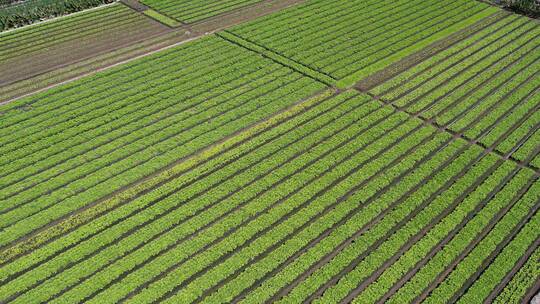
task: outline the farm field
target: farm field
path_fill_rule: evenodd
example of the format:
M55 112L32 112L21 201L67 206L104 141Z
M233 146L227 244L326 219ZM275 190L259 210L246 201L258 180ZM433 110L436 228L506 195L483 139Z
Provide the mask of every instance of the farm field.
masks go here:
M476 1L399 1L243 0L209 1L129 0L0 34L0 64L12 65L18 76L0 85L0 303L514 303L529 303L540 291L540 22ZM64 43L103 51L43 70L16 69L14 58L40 58ZM150 9L182 23L170 27L151 18ZM121 32L131 42L104 51Z
M137 13L123 5L116 3L110 5L32 25L0 33L0 70L0 85L6 85L28 77L66 64L80 58L86 58L102 54L105 51L130 44L152 35L167 32L167 28L156 22Z
M185 0L181 1L169 0L142 0L141 2L146 5L165 15L175 19L183 23L191 23L203 20L210 17L229 12L242 7L260 2L263 0Z
M395 105L414 115L419 115L481 144L494 149L504 155L540 168L540 110L540 25L523 17L509 16L478 32L464 40L379 86L371 90L372 94L379 96L384 101Z

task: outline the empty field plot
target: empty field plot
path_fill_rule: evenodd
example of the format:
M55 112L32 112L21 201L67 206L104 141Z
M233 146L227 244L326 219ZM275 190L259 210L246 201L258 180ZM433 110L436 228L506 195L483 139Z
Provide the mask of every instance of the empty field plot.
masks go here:
M229 32L247 41L258 45L335 79L340 87L345 87L428 45L484 18L494 13L497 9L476 1L457 0L441 2L433 0L425 1L379 1L369 0L339 1L313 0L243 25L230 29Z
M295 105L231 137L207 151L186 160L121 195L102 202L102 213L81 213L41 232L41 242L8 249L0 262L0 300L14 303L200 303L232 302L253 303L275 302L298 303L305 301L328 303L352 300L365 303L406 298L424 298L428 301L444 298L458 300L487 298L501 280L519 264L525 273L536 266L526 258L529 246L536 242L539 219L540 182L533 171L501 159L478 147L354 91L338 94L327 92ZM228 47L212 38L200 43L209 53L213 42L225 55ZM508 284L510 290L515 280L527 280L519 272ZM292 98L295 89L281 91ZM186 54L196 53L187 47Z
M31 76L36 73L42 72L53 67L89 57L142 39L166 31L166 27L120 4L113 4L108 6L68 16L6 32L0 33L0 84L8 83Z
M322 89L324 85L251 52L213 36L170 49L0 107L1 143L0 172L0 246L5 245L47 224L99 199L272 114Z
M412 114L419 115L466 137L498 151L504 155L540 168L540 24L523 17L511 15L495 23L371 90L372 93Z
M231 11L235 9L260 2L264 0L181 0L141 0L142 3L166 15L184 23L191 23Z

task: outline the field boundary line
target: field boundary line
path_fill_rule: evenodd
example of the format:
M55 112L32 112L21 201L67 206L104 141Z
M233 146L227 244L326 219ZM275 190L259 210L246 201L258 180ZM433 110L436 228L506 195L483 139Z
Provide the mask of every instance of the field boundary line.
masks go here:
M216 34L216 35L229 42L256 53L270 59L275 62L287 67L300 73L305 76L329 86L335 86L337 81L336 79L329 75L312 69L299 62L284 56L254 42L228 31L224 31Z
M237 142L241 142L244 138L250 138L252 133L256 132L260 132L271 126L280 122L310 106L310 104L319 102L329 96L337 94L337 91L332 89L325 89L306 98L302 99L283 109L265 118L243 128L225 137L220 140L176 161L175 162L156 171L144 178L125 186L106 196L96 201L77 210L73 211L54 221L14 241L0 249L2 256L0 260L0 265L41 245L54 239L46 232L54 228L53 234L61 234L65 231L73 227L78 225L76 216L81 216L82 212L86 212L91 213L93 217L105 212L109 209L125 200L138 196L167 182L169 176L175 175L174 172L181 171L184 167L189 168L196 165L207 158L219 153L230 146L234 146ZM103 210L99 210L102 202L110 201L112 205ZM66 221L71 218L75 218L75 221ZM137 188L141 188L140 192Z
M486 18L482 19L471 25L442 39L437 41L414 53L392 64L387 67L368 76L356 83L355 87L356 87L363 91L367 91L414 67L433 56L441 52L470 37L479 31L509 16L511 14L507 12L496 12L496 13Z
M411 113L396 105L387 103L378 96L376 96L370 92L364 91L357 87L355 89L364 94L366 94L381 103L391 106L397 110L410 116L411 117L417 118L430 124L434 127L438 129L446 132L450 134L456 138L460 138L483 149L492 154L504 160L509 160L515 163L519 167L528 169L534 171L536 175L540 176L540 169L522 161L520 161L510 156L508 156L496 150L494 146L487 147L479 141L483 137L481 136L476 139L471 139L467 137L461 132L456 132L450 129L446 126L439 125L431 119L427 119L421 116L420 113Z

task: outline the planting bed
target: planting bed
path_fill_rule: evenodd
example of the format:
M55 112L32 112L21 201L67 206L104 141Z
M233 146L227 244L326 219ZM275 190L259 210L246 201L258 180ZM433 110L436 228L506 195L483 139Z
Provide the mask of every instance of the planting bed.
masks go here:
M339 86L348 86L368 75L426 46L495 12L494 8L480 2L460 0L440 2L435 0L423 1L366 1L362 0L342 1L313 0L283 11L228 30L240 38L252 42L340 81Z
M142 0L141 2L150 7L166 15L184 23L191 23L209 18L221 14L226 13L245 6L264 1L262 0L184 0Z
M439 1L309 0L290 8L299 1L147 1L143 3L184 23L170 29L142 15L149 12L137 2L130 3L141 12L118 4L0 35L10 46L0 47L0 64L11 65L19 58L43 58L58 45L41 36L66 37L65 45L79 43L95 55L73 64L38 75L29 73L26 81L5 78L0 98L12 98L60 81L70 80L0 105L0 303L522 303L531 300L540 289L540 24L475 1ZM97 55L119 31L143 36L143 40ZM282 11L221 31L225 27L283 8ZM112 31L91 39L103 25Z
M3 169L0 178L2 206L0 210L0 245L4 245L72 211L82 207L151 173L156 170L248 125L322 88L321 84L216 37L212 37L166 51L55 89L8 104L2 108L1 153L0 163Z
M412 114L419 115L481 144L494 149L503 155L523 162L536 168L540 168L540 100L540 24L520 16L510 15L458 43L375 88L370 91L385 101L403 109Z
M114 4L88 11L9 31L0 33L0 85L4 85L36 75L67 64L101 54L119 47L127 46L150 36L166 32L168 28L132 10L121 4Z

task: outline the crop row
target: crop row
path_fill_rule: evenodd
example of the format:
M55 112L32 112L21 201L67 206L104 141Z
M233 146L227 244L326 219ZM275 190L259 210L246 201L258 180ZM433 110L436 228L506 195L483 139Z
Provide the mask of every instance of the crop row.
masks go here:
M82 13L72 17L62 18L45 23L33 25L26 28L19 29L4 34L0 34L0 59L4 60L25 55L37 51L43 50L65 42L70 42L78 40L79 45L90 45L90 43L95 42L95 38L113 37L123 31L128 31L132 33L145 32L151 25L148 20L140 16L128 8L122 5L112 5L94 11ZM103 29L115 27L113 32L104 32ZM77 27L78 31L73 31L73 27Z
M164 1L160 0L144 0L141 2L165 14L186 23L191 23L215 16L222 13L228 12L241 7L259 2L262 0L228 0L224 1L214 0L209 1L199 0L172 1L170 0Z
M327 92L319 96L293 107L288 111L276 115L214 146L209 148L162 172L155 177L131 188L118 195L99 204L61 223L61 230L55 230L53 226L43 232L39 243L33 244L34 248L40 244L49 243L44 240L67 236L67 238L57 240L53 242L54 250L48 249L46 254L44 247L35 251L36 256L29 256L35 263L39 263L57 253L90 237L114 225L118 219L123 219L127 216L143 211L146 204L128 204L138 198L145 202L150 203L158 198L164 199L176 191L206 175L218 170L235 160L288 132L296 126L300 127L309 122L313 116L321 115L336 106L332 103L328 103L328 108L321 107L319 102L330 94ZM5 250L9 258L2 259L2 265L16 257L28 253L23 242L21 246L13 246L14 250ZM268 129L278 124L284 124L278 128ZM79 226L88 223L93 220L92 225ZM308 113L298 117L304 111ZM176 183L167 183L175 179ZM73 230L77 228L81 228L77 232ZM185 182L179 181L185 178Z
M452 258L451 254L442 255L438 252L443 248L454 254L460 254L463 250L463 246L468 245L479 232L493 216L507 205L511 206L512 199L518 191L527 180L520 181L526 174L516 175L516 168L513 164L507 163L500 166L473 191L469 193L466 198L437 224L430 229L423 238L413 245L390 266L386 268L380 277L359 294L357 300L369 302L374 302L384 295L388 299L392 293L386 293L391 286L394 292L400 290L390 298L389 302L412 301L418 292L422 291L428 283L432 283L442 270L447 268ZM466 233L470 239L458 241ZM395 285L399 278L406 278L406 280L400 280L399 285ZM461 247L450 249L458 243ZM479 221L484 220L483 226Z
M65 118L58 123L46 121L47 125L31 127L33 134L28 136L34 142L24 139L18 140L14 137L12 142L5 144L4 156L6 169L2 177L2 187L5 188L21 178L35 174L40 168L40 161L47 160L70 147L69 155L76 155L84 150L78 150L78 145L87 142L87 136L97 141L94 147L99 146L100 140L99 136L109 132L126 130L133 131L138 127L147 125L158 117L164 119L177 113L170 108L169 115L164 115L163 110L173 106L176 100L148 109L146 102L162 99L170 95L175 84L180 87L189 87L184 94L176 97L185 99L194 98L199 94L207 79L202 77L199 73L193 73L203 79L192 81L183 73L178 73L175 78L170 77L148 79L149 87L141 86L148 89L140 96L131 91L129 96L123 94L111 96L109 106L96 102L94 108L87 109L86 115L82 114L76 118ZM229 91L233 90L235 86L244 82L243 77L258 76L267 78L274 73L286 74L274 68L269 71L261 71L255 74L253 70L247 70L244 75L233 75L209 88L225 85L229 85ZM192 108L200 103L195 100L191 103L187 103L178 108L184 110ZM31 169L23 175L17 171L27 167L30 162L35 171ZM216 56L225 63L235 62L231 58ZM246 59L246 63L255 65L254 61L244 56L238 56L238 59ZM123 97L128 100L119 101L120 105L116 104L115 99ZM226 66L222 66L224 72L234 71ZM199 67L202 72L208 71L210 67ZM118 117L126 117L121 122L115 121ZM117 138L119 136L107 136L108 140ZM163 88L162 95L154 90ZM118 134L126 134L131 133L123 131ZM209 65L216 61L208 61ZM56 164L50 160L48 164ZM172 59L172 64L177 63ZM168 70L165 65L163 70ZM110 113L104 113L107 109ZM187 77L187 81L182 80Z
M7 179L6 195L2 213L4 232L1 237L3 245L50 221L91 202L156 170L254 122L292 103L321 89L322 85L267 60L223 42L231 50L229 54L251 66L238 66L234 69L214 69L212 73L200 78L192 90L190 81L180 85L185 77L179 76L179 83L165 81L165 85L170 85L171 89L142 100L142 104L135 103L134 107L146 105L144 114L156 114L122 125L131 121L129 116L118 116L113 111L110 117L114 127L119 122L120 129L109 129L110 123L101 125L103 137L96 147L91 143L85 143L66 161L66 154L61 149L57 155L64 158L46 158L39 163L36 174L26 178L20 170L10 175L16 182L12 183ZM162 86L163 78L150 85ZM93 128L78 135L88 139L84 134L91 133ZM200 61L193 66L204 65L206 61ZM118 96L112 96L112 105ZM137 115L139 111L128 109ZM58 132L67 127L61 126ZM181 51L177 56L182 57Z
M220 40L203 38L193 42L153 54L120 66L106 70L70 83L52 88L44 92L17 100L2 106L4 113L0 118L5 126L0 132L3 145L14 140L14 138L7 137L8 141L3 138L16 131L46 123L50 126L50 122L69 120L74 115L86 112L71 112L76 110L93 109L88 101L95 96L101 98L113 96L132 87L126 86L127 82L142 81L147 72L148 80L152 81L157 77L164 77L164 75L159 76L152 67L160 66L164 68L169 67L165 63L174 59L178 53L186 52L184 59L189 63L178 66L183 69L190 66L196 58L207 56L221 46L227 48L223 45L215 45ZM81 89L90 85L96 89L90 93ZM116 79L118 89L107 81L112 78ZM30 109L33 111L21 111L21 109ZM111 95L104 95L108 90ZM203 44L208 50L204 51ZM189 51L193 51L192 56Z
M501 249L499 245L506 243L510 240L506 236L511 236L521 230L522 226L532 218L536 219L531 222L532 229L538 229L538 215L537 210L540 197L540 193L538 187L539 183L537 181L533 186L514 207L505 214L503 218L499 221L485 238L481 240L469 254L458 264L454 268L447 276L442 283L435 288L426 300L429 303L437 303L441 300L447 301L451 300L455 301L460 296L459 291L463 292L463 287L468 287L464 284L470 283L470 279L476 280L478 278L472 277L481 273L493 259L493 253L497 254Z
M391 101L394 97L420 85L435 74L435 72L443 70L449 66L454 65L458 62L462 61L465 56L457 56L463 52L467 52L466 56L472 54L471 50L477 51L488 43L493 40L492 35L498 36L508 31L504 31L505 27L514 28L525 22L518 17L507 15L500 18L489 26L487 26L464 38L453 45L426 59L416 65L405 71L372 88L370 92L374 95L382 97L385 101ZM430 75L419 79L418 75ZM403 87L409 88L405 91Z
M357 78L377 70L464 26L492 13L492 9L482 4L460 1L446 2L442 5L436 5L431 1L395 1L381 2L349 1L345 2L335 1L310 1L305 4L292 8L266 18L233 28L232 33L265 47L314 69L328 74L337 79L350 78Z
M470 139L477 140L485 146L494 148L501 153L527 163L534 162L538 154L539 105L540 75L538 71L540 64L538 38L540 34L540 27L526 18L520 17L508 17L500 20L494 26L483 30L375 88L371 92L411 113L418 114Z
M467 188L472 186L478 177L478 170L490 172L493 162L486 158L465 175L463 181L467 181L466 185L459 183L454 184L441 196L436 197L429 205L424 207L421 211L406 203L399 206L367 234L357 239L353 245L341 252L317 272L328 271L331 267L334 274L330 280L322 286L314 296L320 296L317 301L323 303L331 299L343 299L350 302L368 280L379 268L383 269L389 259L399 256L402 247L413 244L424 236L427 231L459 203L462 198L462 194L469 192ZM399 229L389 230L397 221ZM407 217L409 213L413 217Z
M537 284L537 275L540 271L540 247L537 246L533 253L526 262L512 278L502 291L495 299L493 303L500 304L504 303L507 304L514 304L523 303L524 298L529 290L535 287L534 285Z
M446 194L446 188L454 182L455 175L464 170L467 163L474 163L478 150L472 149L457 151L458 145L441 154L442 160L450 157L457 152L459 157L444 165L442 170L429 177L435 178L416 188L399 200L399 204L395 205L385 216L377 221L366 231L353 235L353 239L348 242L345 247L335 251L326 258L324 264L318 264L307 273L302 281L289 292L283 300L284 302L293 301L313 300L324 293L322 301L332 299L331 295L336 296L336 300L346 296L348 292L354 289L355 285L347 284L349 288L343 289L344 285L333 285L346 279L353 279L355 275L368 275L369 271L364 272L356 265L365 265L364 259L369 256L371 251L382 252L376 249L382 244L394 234L401 231L401 227L411 220L417 213L426 208L429 201L435 198L442 199L439 195ZM430 167L421 167L428 175L432 172ZM383 206L389 205L392 201L383 201ZM409 189L400 189L405 192ZM331 247L325 250L334 249ZM392 251L385 254L392 254ZM354 269L354 272L349 272Z
M444 136L437 139L443 141L437 150L437 144L423 146L414 153L414 157L401 160L404 164L392 168L387 171L390 176L382 175L359 188L348 199L362 202L356 208L362 208L362 212L352 212L334 229L328 232L322 240L313 243L306 249L300 251L283 265L272 271L272 275L259 286L256 285L251 293L245 295L244 302L263 302L273 297L272 301L279 298L276 294L283 293L284 289L296 286L303 278L309 269L315 269L313 264L324 263L337 248L342 248L353 242L356 237L366 232L369 226L376 222L401 202L407 195L410 189L418 188L432 173L442 169L455 152L463 146L463 142L453 142L446 147ZM395 187L396 185L403 183L404 187ZM405 171L401 168L409 168ZM411 163L416 165L411 167Z
M459 303L468 303L485 301L493 289L500 281L522 257L525 252L530 248L538 247L538 237L537 229L540 222L540 213L537 212L521 230L517 236L513 239L485 270L474 283L467 290L459 300ZM525 283L524 287L528 287Z
M238 176L238 177L231 181L231 183L235 182L236 183L240 182L244 183L246 181L243 181L242 176ZM220 187L221 191L225 190L228 191L232 189L229 187L225 187L228 185L224 185L224 187ZM162 222L161 225L157 225L160 224L160 223L156 223L157 227L162 227L162 229L164 229L163 222L168 219L166 218L161 221ZM189 195L190 190L185 192L180 193L177 195ZM272 162L266 163L265 161L265 164L261 164L261 166L267 166L272 164ZM223 205L224 204L220 204L222 209L223 208L227 208L227 204ZM196 187L192 190L200 191L200 185L199 187ZM104 241L103 238L97 238L94 240L99 241ZM193 207L199 206L200 205L195 203L197 202L194 202ZM152 233L152 229L151 229L146 232L147 233ZM210 212L209 214L204 214L204 216L211 216ZM295 146L291 147L294 149L298 149L300 147L293 147ZM167 217L171 218L174 214L172 215L167 215ZM286 167L285 167L280 170L285 170L288 168ZM259 172L254 170L249 172ZM204 185L203 181L201 181L201 184ZM240 163L236 165L243 165ZM175 197L171 197L172 200ZM179 210L180 213L183 210ZM328 128L326 129L330 129L332 128ZM107 234L105 235L109 235L111 234ZM177 230L179 229L174 229Z
M340 270L348 264L343 262L343 257L347 255L355 254L359 252L359 249L356 244L363 238L368 237L370 238L373 237L372 242L378 237L383 237L374 232L373 230L368 233L364 232L356 235L356 237L361 239L355 239L352 243L347 249L343 249L337 258L332 259L331 265L325 263L324 267L317 271L311 273L311 275L301 282L284 300L286 302L291 301L295 302L299 302L309 296L320 286L325 283L324 277L340 271ZM329 251L329 249L331 253L335 245L340 243L339 241L333 240L329 237L328 242L324 241L326 245L325 247L320 247L314 248L310 255L316 254L314 255L324 254ZM460 146L455 146L451 149L447 149L446 153L441 153L440 158L437 159L439 162L449 156L456 152L455 149ZM406 197L406 203L400 201L399 207L402 208L408 204L415 203L419 203L417 198L411 197ZM394 187L389 189L396 189L397 193L391 190L389 194L391 197L403 191L407 191L408 188L401 189L394 184ZM303 265L304 267L308 265L317 261L313 256L303 261L299 259L298 263L307 263L307 265ZM377 208L386 206L392 202L392 200L383 200L378 202L383 206L375 205L370 208ZM347 224L356 224L367 223L364 221L368 221L370 217L360 219L358 217L356 221L352 221ZM428 191L423 193L424 195L429 192L434 190L433 185L428 185L421 191ZM381 228L386 229L392 227L393 223L387 223L387 225L377 226L380 230ZM424 174L431 172L429 165L419 167L424 169ZM352 233L356 230L351 230L351 227L341 232L344 232ZM288 268L289 276L292 271L298 271L299 269L292 268ZM454 162L453 164L454 168L446 168L449 170L456 169L455 166L460 164ZM397 220L391 216L385 216L386 222L388 219ZM264 293L268 286L263 286L260 290ZM277 280L272 283L276 284L278 282ZM465 159L461 158L461 162ZM443 176L448 174L446 172ZM363 198L360 195L359 198ZM364 235L361 238L360 235ZM387 199L389 197L384 197ZM377 214L376 212L373 216ZM427 172L425 171L427 168ZM374 189L370 189L371 191ZM386 230L382 230L382 232ZM422 171L418 172L421 173ZM342 260L339 262L337 261ZM373 232L375 233L371 234Z
M332 188L310 199L309 205L296 214L281 222L266 234L253 241L247 246L241 246L226 260L215 264L203 274L198 274L196 279L190 278L188 285L183 284L166 293L163 298L170 296L167 301L171 303L184 302L191 302L204 295L206 288L210 288L215 284L220 284L231 275L236 276L240 274L244 274L247 267L252 267L248 275L240 278L243 282L234 281L229 287L222 290L222 294L215 296L214 301L224 296L232 296L224 292L234 287L238 293L246 282L255 279L254 275L261 275L260 271L272 266L277 262L300 249L307 243L325 230L333 226L350 212L358 212L361 208L362 204L355 200L348 199L355 191L372 182L382 185L389 182L386 172L390 169L394 175L410 168L420 158L443 141L444 137L434 138L434 130L430 128L424 128L419 130L415 128L413 133L409 132L403 140L389 149L384 149L382 153L377 153L374 160L351 163L356 165L351 172L345 172L346 178L342 180ZM151 298L153 292L160 293L160 282L156 282L154 290L147 293ZM388 137L393 139L396 132L390 132ZM145 302L145 297L134 297L133 300L141 299ZM168 283L174 276L170 276L166 278ZM325 213L317 214L322 209ZM340 165L332 170L340 169ZM411 153L418 150L418 154ZM295 197L291 197L294 203Z

